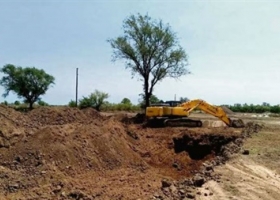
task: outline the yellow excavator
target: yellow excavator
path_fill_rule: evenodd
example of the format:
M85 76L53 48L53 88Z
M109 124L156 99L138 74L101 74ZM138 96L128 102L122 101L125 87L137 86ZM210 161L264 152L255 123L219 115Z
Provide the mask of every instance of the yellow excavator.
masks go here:
M198 109L206 113L216 117L223 121L226 125L230 127L241 128L245 126L244 122L240 119L233 119L229 118L225 111L221 107L212 105L203 100L199 99L195 99L182 103L179 101L167 101L164 103L157 104L153 104L146 108L146 112L145 114L148 119L148 125L153 126L166 126L175 127L179 126L190 127L202 127L203 124L201 120L196 120L188 118L192 111Z

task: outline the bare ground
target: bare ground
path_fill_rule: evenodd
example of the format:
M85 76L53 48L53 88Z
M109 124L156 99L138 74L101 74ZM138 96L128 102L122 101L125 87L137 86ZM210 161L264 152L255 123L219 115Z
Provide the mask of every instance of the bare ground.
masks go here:
M92 109L81 110L64 107L42 107L25 114L17 112L10 108L1 105L0 110L0 193L1 199L186 199L190 198L194 199L276 199L279 195L279 149L276 144L279 144L279 129L276 119L257 121L268 125L257 133L252 132L254 125L247 130L229 128L216 119L203 114L194 114L193 117L203 118L206 125L202 128L159 128L155 129L144 128L139 124L124 123L124 119L128 117L127 113L101 115ZM242 155L242 144L244 149L249 150L249 155ZM247 138L249 131L251 136Z
M247 200L256 199L262 199L266 200L279 198L280 184L280 176L276 171L263 166L261 164L254 162L250 159L240 156L239 158L235 158L224 165L216 168L215 171L221 175L222 177L219 182L214 181L212 180L208 182L200 189L201 195L196 197L199 199L214 199L212 200L221 199L249 199Z
M252 137L248 138L244 144L243 149L249 150L249 155L244 155L240 154L236 155L224 165L219 166L215 168L215 173L220 174L221 178L218 182L213 180L210 181L203 185L203 187L198 190L202 194L197 196L197 199L214 199L212 200L221 199L245 199L243 200L260 199L266 200L275 199L279 199L280 191L280 172L279 168L280 162L280 127L275 119L270 120L268 119L258 119L257 122L265 124L265 128L257 134L252 135Z

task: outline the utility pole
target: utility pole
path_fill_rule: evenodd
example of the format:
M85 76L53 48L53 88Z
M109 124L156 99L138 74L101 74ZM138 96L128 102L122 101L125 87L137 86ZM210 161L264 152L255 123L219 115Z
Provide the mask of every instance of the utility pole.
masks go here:
M78 68L76 68L76 108L78 105Z

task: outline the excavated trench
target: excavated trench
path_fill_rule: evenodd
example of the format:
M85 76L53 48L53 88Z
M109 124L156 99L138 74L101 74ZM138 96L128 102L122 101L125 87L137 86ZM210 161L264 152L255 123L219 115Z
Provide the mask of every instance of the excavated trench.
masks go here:
M220 154L223 147L231 142L236 140L239 137L235 136L229 136L231 137L220 135L207 135L195 136L185 134L181 137L177 137L173 138L174 146L174 151L177 153L183 152L183 151L187 152L190 158L194 160L199 160L203 159L208 155L212 154L215 156Z
M196 170L192 171L189 177L175 180L166 179L162 180L162 186L150 199L192 199L201 198L201 192L197 193L197 187L202 187L205 182L212 180L221 182L220 175L214 171L214 167L217 165L223 164L233 155L240 152L244 139L260 131L265 126L252 122L248 122L244 128L238 131L230 128L220 128L189 130L188 133L184 133L178 136L173 137L174 151L177 155L182 155L189 156L192 162L188 162L190 166L194 162L198 164ZM213 195L213 193L205 191L204 195L205 197Z

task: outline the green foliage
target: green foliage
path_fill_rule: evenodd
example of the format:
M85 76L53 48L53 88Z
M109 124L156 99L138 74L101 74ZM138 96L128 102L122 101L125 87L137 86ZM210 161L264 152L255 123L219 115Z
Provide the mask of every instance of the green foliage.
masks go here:
M149 105L151 96L155 85L159 82L168 77L174 78L178 78L189 73L186 67L188 64L187 54L179 44L176 35L168 24L164 24L161 20L156 21L147 15L143 16L139 14L137 16L133 15L129 16L124 22L123 27L124 31L124 35L108 40L113 50L113 61L120 59L126 60L126 68L130 70L133 78L136 74L143 83L143 89L145 96L145 107Z
M162 100L158 99L158 97L152 94L150 98L150 103L152 104L164 102Z
M163 102L163 101L159 99L156 95L152 94L150 98L150 102L151 104ZM140 100L139 98L140 103L145 103L145 99L146 99L144 94L140 93L142 94L139 94L140 98Z
M151 104L162 103L163 101L159 99L156 95L152 94L149 100L149 105ZM146 105L146 99L144 94L139 94L140 97L139 102L141 108L144 109L145 109Z
M278 106L271 106L270 108L270 112L273 113L280 113L280 107Z
M7 97L10 91L14 92L19 98L23 98L25 102L29 103L29 108L32 109L35 102L39 100L41 95L44 95L49 88L51 84L54 84L54 77L48 74L43 70L36 69L35 67L28 67L24 68L15 66L11 64L8 64L0 69L0 72L4 73L7 76L3 76L1 80L0 79L0 84L5 88L5 92L2 96Z
M125 98L121 101L121 104L130 105L132 104L130 100L131 99Z
M49 104L41 100L39 100L38 103L39 106L48 106Z
M6 101L5 101L0 104L7 105L8 105L8 102Z
M27 112L31 109L29 109L29 105L27 104L23 104L25 103L18 105L13 108L16 110L22 112Z
M249 105L245 103L246 104L240 105L242 104L234 104L233 106L231 105L226 105L228 108L235 112L250 113L263 113L267 112L276 113L280 113L280 109L279 105L277 105L271 106L271 105L267 103L263 103L262 105L255 105L251 104Z
M76 102L77 101L71 100L70 101L68 104L69 107L77 107Z
M190 101L190 99L186 97L180 97L179 101L184 102Z
M139 105L133 105L129 98L123 98L121 102L117 104L115 103L108 103L110 102L104 100L110 96L107 94L99 91L95 91L95 93L93 93L87 97L83 97L79 102L79 106L82 110L82 108L92 107L98 110L107 111L124 111L133 112L140 111L140 109L141 109ZM71 100L68 104L69 107L76 107L76 102L73 100ZM101 104L101 107L100 105L98 109L96 106L96 97L100 99L98 100L102 100Z
M101 106L104 104L104 100L108 98L109 98L109 94L107 93L102 92L98 90L95 90L95 92L90 94L88 97L83 97L79 102L79 107L81 108L85 108L90 107L94 108L98 111L100 111Z
M16 101L15 100L14 105L18 105L16 106L20 105L20 101Z

